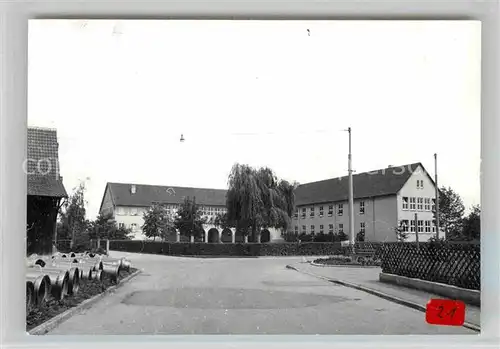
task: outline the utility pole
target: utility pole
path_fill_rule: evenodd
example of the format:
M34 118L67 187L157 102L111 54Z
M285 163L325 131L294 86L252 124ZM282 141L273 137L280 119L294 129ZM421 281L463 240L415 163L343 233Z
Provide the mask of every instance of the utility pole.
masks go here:
M354 214L353 191L352 164L351 143L351 126L347 130L349 134L349 143L348 166L349 189L349 227L351 244L355 243L354 220Z
M195 232L195 212L196 198L194 195L191 209L192 229L191 238L191 242L194 242Z
M439 228L440 224L439 215L439 188L438 184L437 163L437 153L434 154L435 164L435 214L436 234L436 238L440 239L439 238Z
M419 240L418 223L418 216L416 212L415 215L415 228L416 244L418 249L419 244Z

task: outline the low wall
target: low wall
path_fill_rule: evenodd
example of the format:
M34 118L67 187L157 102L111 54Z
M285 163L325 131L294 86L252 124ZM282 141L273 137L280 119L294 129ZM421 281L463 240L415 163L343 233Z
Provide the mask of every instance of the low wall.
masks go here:
M480 306L480 291L467 289L445 284L401 276L382 272L378 275L381 282L388 283L424 291L446 297L451 299L460 300L471 305Z

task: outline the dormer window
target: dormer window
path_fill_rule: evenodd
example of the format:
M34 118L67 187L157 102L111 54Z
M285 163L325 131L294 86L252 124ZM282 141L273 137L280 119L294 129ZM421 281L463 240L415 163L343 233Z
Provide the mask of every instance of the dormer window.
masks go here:
M136 185L131 185L131 194L135 194L136 192Z

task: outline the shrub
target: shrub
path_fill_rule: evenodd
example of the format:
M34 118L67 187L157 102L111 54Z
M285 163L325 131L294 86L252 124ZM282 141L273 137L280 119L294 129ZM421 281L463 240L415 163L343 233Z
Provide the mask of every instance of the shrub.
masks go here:
M139 253L159 254L170 255L211 256L279 256L325 255L340 254L344 251L339 243L316 243L312 242L294 243L231 243L217 244L195 243L180 243L164 242L144 241L116 240L110 242L110 249L114 250Z

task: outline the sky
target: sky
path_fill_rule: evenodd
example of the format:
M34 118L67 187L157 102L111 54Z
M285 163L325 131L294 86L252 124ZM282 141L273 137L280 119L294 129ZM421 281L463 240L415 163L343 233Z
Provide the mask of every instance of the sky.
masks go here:
M28 126L57 128L61 176L68 193L82 181L86 183L87 215L92 219L97 215L107 182L116 182L225 189L231 168L236 162L257 167L270 166L279 178L304 183L347 175L348 134L345 129L351 126L353 169L358 173L418 162L434 177L434 153L438 154L439 185L452 187L462 198L467 208L480 202L480 23L471 21L233 21L31 20L29 30L28 95ZM186 142L179 142L182 133Z

